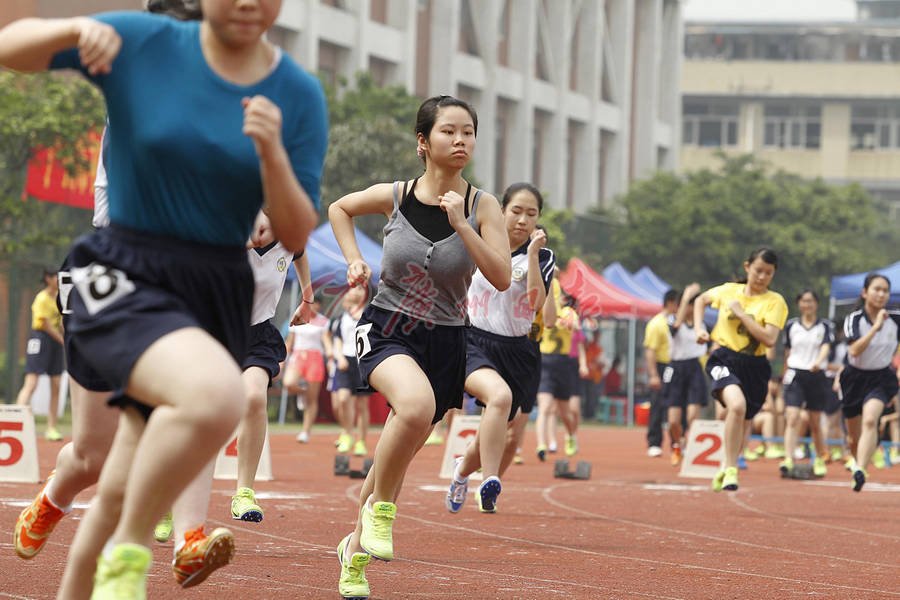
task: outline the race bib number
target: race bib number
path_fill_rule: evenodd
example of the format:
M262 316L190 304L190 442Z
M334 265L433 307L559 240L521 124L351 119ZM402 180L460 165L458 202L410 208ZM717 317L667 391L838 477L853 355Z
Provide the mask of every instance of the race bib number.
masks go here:
M368 334L372 327L372 323L367 323L367 324L359 326L355 329L356 349L357 359L361 358L371 351L371 346Z
M41 340L38 338L32 338L28 340L26 348L26 354L31 355L36 355L40 353L41 349Z
M716 381L718 381L729 376L730 372L728 368L724 366L716 366L711 370L710 374L712 378Z
M135 286L123 271L95 263L85 267L71 269L71 276L73 284L78 291L87 309L89 314L93 315L103 310L121 298L135 291Z
M662 377L662 381L667 384L671 382L674 373L674 369L670 366L668 366L664 369Z
M792 369L787 369L784 374L783 379L783 384L787 386L791 384L796 376L796 372Z

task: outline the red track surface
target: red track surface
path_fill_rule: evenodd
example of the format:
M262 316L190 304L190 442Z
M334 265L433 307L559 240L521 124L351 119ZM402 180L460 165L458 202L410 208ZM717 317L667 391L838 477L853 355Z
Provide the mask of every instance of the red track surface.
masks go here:
M396 560L390 563L374 562L367 571L374 598L710 598L900 598L900 468L870 471L870 482L859 495L850 491L848 473L831 464L828 477L819 482L780 481L775 461L760 461L741 474L741 490L735 494L708 492L706 480L680 479L665 458L647 459L641 430L586 428L580 436L581 458L593 461L593 479L586 482L553 479L551 462L540 464L529 451L525 465L510 468L496 515L480 515L473 500L456 516L443 509L443 482L437 478L443 448L424 448L407 476L394 531ZM196 588L183 591L174 584L168 567L173 545L157 545L148 589L150 598L335 598L339 568L333 548L352 527L359 481L332 476L333 435L316 435L310 445L299 445L287 434L271 438L274 480L257 485L267 515L261 524L232 522L229 517L230 482L216 481L210 511L212 526L227 525L235 532L237 546L236 560ZM11 528L22 506L38 491L38 485L0 484L0 521L7 532L0 544L0 598L53 599L67 548L81 511L61 522L44 552L29 563L16 558L11 547ZM59 446L40 441L42 473L47 472Z

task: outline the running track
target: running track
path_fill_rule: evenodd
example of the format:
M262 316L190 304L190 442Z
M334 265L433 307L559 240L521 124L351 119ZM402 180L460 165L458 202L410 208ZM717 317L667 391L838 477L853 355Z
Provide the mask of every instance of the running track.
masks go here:
M443 509L443 482L436 477L443 448L424 448L408 474L394 530L396 561L374 562L367 571L374 598L661 598L665 599L782 598L900 598L900 466L870 473L870 482L861 494L851 493L846 472L832 464L827 478L818 482L780 481L775 460L753 463L742 475L738 494L714 494L706 490L707 481L679 478L667 460L644 457L643 431L614 428L586 428L581 434L582 458L594 461L593 480L586 482L553 479L551 462L540 464L529 451L525 465L510 468L497 515L479 515L474 501L455 516ZM332 476L333 436L324 432L302 447L286 434L271 438L274 480L257 485L267 517L260 525L234 522L229 518L230 482L216 481L210 511L212 526L228 525L236 534L236 560L196 588L183 591L174 584L168 565L172 544L157 544L148 588L150 598L336 598L338 566L333 547L352 527L359 481ZM17 514L39 489L36 485L2 483L0 487L0 522L7 531L0 545L0 599L54 599L66 551L81 510L60 524L44 552L31 562L20 561L13 553L10 534ZM42 473L48 472L58 446L40 441ZM528 448L534 443L529 431Z

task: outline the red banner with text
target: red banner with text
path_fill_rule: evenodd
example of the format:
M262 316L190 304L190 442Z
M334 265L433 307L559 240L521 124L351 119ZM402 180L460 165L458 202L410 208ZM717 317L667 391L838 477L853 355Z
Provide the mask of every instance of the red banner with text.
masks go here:
M93 184L100 152L100 134L93 132L87 135L81 151L86 160L85 166L74 173L67 169L56 148L49 148L38 150L28 165L27 177L24 191L26 195L34 197L39 200L63 204L85 209L93 209L94 201Z

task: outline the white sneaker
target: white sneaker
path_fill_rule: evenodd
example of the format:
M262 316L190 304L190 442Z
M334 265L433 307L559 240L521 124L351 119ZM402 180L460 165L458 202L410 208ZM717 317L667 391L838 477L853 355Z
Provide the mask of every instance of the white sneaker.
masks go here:
M451 482L445 500L445 505L449 512L456 513L461 509L466 499L468 488L468 476L459 482L456 477L457 470L464 457L456 457L454 472L451 478Z
M305 431L301 431L297 436L296 438L297 442L302 443L308 443L309 441L309 434Z
M802 447L799 446L794 449L793 456L794 460L802 460L806 458L804 450Z
M658 457L662 456L663 452L661 447L657 446L650 446L647 451L647 457Z

